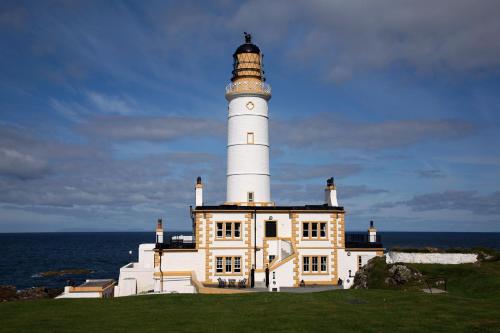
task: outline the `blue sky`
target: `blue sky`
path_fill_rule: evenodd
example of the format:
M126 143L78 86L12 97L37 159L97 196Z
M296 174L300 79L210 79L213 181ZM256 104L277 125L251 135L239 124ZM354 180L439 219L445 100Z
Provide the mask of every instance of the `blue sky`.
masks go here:
M1 1L0 9L0 232L51 231L122 231L153 230L156 217L163 217L169 230L190 230L189 207L194 202L194 183L197 176L204 177L206 203L221 204L225 196L225 126L227 105L223 91L231 75L232 53L243 41L243 31L251 31L255 43L263 50L268 83L273 87L270 112L272 198L278 205L322 203L325 179L335 176L340 202L347 209L347 230L364 230L372 218L381 231L500 231L500 38L499 2L443 0L426 3L418 1L219 1L208 2L122 1Z

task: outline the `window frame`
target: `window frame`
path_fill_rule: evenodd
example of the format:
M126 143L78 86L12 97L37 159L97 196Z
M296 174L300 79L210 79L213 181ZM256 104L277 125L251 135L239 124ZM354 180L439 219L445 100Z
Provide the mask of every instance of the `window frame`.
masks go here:
M224 238L224 222L216 222L216 238ZM220 236L219 234L220 231ZM220 225L220 229L219 227Z
M233 273L241 273L241 257L237 256L233 257Z
M219 256L221 255L215 257L215 274L213 275L220 276L239 276L243 275L243 263L242 256L237 255L235 256ZM221 260L219 263L219 259Z
M320 272L327 272L328 270L328 257L326 256L320 256ZM324 258L324 262L323 264L323 260ZM324 265L324 270L323 268Z
M233 227L233 222L225 222L224 225L224 237L227 238L233 238L233 230L232 225ZM229 225L229 229L228 227Z
M242 221L216 221L216 230L215 239L216 241L233 240L242 240ZM222 230L218 227L222 224ZM222 231L222 237L218 232Z
M327 238L327 228L328 230L327 223L325 222L320 222L319 225L319 235L318 235L320 239L324 239ZM324 225L324 229L322 228ZM325 233L324 234L324 235L321 234Z
M302 221L302 240L329 240L328 233L328 227L329 223L325 221ZM324 231L324 236L321 235ZM324 229L321 227L324 226Z
M254 132L247 132L247 144L255 144L255 136Z
M217 258L216 256L216 273L223 273L224 271L223 265L224 261L224 257L222 257L218 256ZM220 258L220 262L219 260Z
M306 255L302 257L302 275L329 275L329 255ZM322 270L324 266L325 270ZM322 261L324 257L324 262Z
M233 274L233 257L229 256L227 257L225 257L224 264L224 269L225 273ZM229 266L229 270L228 268Z
M310 222L303 222L302 224L303 228L302 233L302 238L310 238L310 230L309 225L310 227ZM306 227L307 225L307 229Z
M303 273L310 272L310 257L308 256L303 256L302 259L302 271ZM306 261L307 258L307 263ZM307 265L307 270L306 268Z

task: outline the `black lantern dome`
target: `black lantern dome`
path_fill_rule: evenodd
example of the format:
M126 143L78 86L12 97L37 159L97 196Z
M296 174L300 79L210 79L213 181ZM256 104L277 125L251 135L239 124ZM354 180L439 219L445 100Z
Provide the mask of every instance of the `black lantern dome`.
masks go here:
M245 43L238 47L233 55L233 68L231 82L241 78L246 79L256 79L260 81L265 81L262 61L263 55L260 50L259 47L252 43L252 35L244 31Z
M251 42L251 34L244 32L245 39L245 43L239 46L236 50L233 56L233 57L237 55L237 54L248 53L253 53L260 54L260 49L256 45Z

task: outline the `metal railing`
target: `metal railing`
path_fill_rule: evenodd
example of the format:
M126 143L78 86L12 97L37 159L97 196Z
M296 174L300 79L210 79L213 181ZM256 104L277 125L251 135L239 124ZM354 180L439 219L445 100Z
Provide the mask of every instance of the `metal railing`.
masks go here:
M271 86L267 83L256 81L240 81L236 82L232 82L227 85L225 89L226 95L229 94L248 92L255 92L262 93L267 95L271 95Z
M375 242L370 242L370 238L368 234L366 233L346 233L345 238L345 245L346 247L355 248L377 248L382 247L382 242L381 237L380 235L376 235L376 237Z

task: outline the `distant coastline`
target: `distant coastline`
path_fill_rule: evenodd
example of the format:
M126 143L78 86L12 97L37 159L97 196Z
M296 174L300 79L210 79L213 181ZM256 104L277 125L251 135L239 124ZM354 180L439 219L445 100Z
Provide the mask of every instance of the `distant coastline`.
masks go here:
M68 279L82 281L86 278L118 278L118 268L131 261L135 261L137 256L136 249L140 243L154 243L154 234L151 230L145 232L57 232L35 233L0 233L0 285L14 285L19 289L27 288L35 286L60 287L64 286ZM440 232L380 232L385 248L389 249L395 247L418 248L432 247L443 248L472 248L479 247L500 249L500 233ZM93 271L93 274L83 275L41 277L40 272L67 270L67 269L85 269ZM187 230L179 233L190 234ZM167 236L173 233L167 231Z

